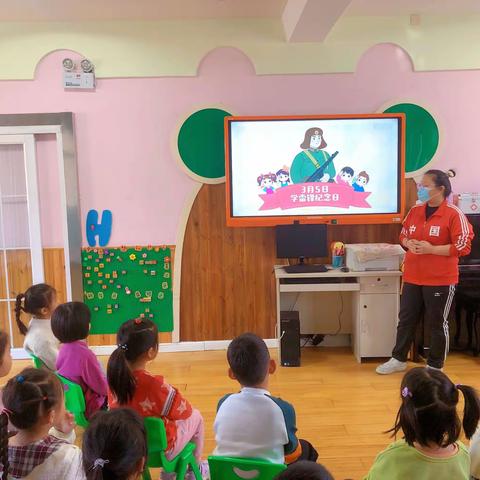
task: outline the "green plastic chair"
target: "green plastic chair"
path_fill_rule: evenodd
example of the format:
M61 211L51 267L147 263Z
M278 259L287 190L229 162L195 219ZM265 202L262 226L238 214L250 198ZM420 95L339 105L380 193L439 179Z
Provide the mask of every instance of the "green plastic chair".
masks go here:
M203 480L194 455L194 451L196 447L194 443L189 442L179 454L175 458L168 460L165 455L167 447L167 441L165 427L163 422L160 418L154 417L146 417L144 420L147 436L148 456L145 470L143 473L143 480L151 480L149 468L162 468L166 473L176 473L176 480L184 480L189 465L193 472L196 480Z
M288 468L283 464L276 464L264 460L241 458L218 456L209 456L208 460L210 471L210 480L272 480L281 472Z
M45 363L38 357L33 354L30 354L31 357L35 368L40 369L47 369L49 370Z
M83 392L80 386L74 382L64 377L57 373L57 376L64 386L65 404L66 409L74 415L76 424L86 429L89 423L85 416L86 406Z

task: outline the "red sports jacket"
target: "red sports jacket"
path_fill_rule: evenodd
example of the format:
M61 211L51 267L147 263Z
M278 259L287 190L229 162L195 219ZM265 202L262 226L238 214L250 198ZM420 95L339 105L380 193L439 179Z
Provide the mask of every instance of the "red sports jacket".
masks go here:
M419 255L407 251L405 259L403 280L408 283L420 285L449 285L458 283L458 257L468 255L471 249L471 241L474 235L472 227L463 213L455 206L444 201L430 218L426 221L426 204L416 205L410 210L404 220L400 236L400 241L403 247L403 239L425 240L434 245L451 245L449 256L444 256L429 254Z

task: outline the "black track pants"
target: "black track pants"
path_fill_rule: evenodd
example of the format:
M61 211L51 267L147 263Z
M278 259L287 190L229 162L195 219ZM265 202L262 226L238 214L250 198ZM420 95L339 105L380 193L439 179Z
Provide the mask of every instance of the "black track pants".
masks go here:
M405 283L403 287L403 292L401 298L396 343L391 356L400 361L406 361L409 350L415 334L416 328L421 318L421 314L424 313L424 321L430 326L431 336L429 354L427 362L431 367L442 368L449 349L449 336L448 317L455 290L455 285L439 286L423 286Z

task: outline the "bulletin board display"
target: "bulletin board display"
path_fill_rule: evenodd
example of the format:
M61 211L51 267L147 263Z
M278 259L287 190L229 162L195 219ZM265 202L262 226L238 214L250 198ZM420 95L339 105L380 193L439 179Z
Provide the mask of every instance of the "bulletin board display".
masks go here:
M169 247L150 247L87 248L82 251L82 265L84 300L91 310L92 318L90 334L109 334L116 333L120 325L127 320L137 318L146 318L151 320L157 325L160 332L171 332L173 328L172 273L171 251Z

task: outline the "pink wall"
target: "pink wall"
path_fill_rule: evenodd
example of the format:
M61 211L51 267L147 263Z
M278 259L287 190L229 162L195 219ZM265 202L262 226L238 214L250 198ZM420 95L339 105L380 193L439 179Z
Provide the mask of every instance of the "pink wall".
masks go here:
M111 244L175 244L179 220L187 197L193 186L193 181L177 166L171 146L178 123L190 112L207 106L218 105L237 114L361 113L376 111L389 101L408 100L423 105L437 118L442 136L436 164L441 169L454 168L458 171L454 186L457 192L478 190L480 163L477 159L477 115L480 105L480 71L412 72L410 57L396 45L382 44L372 48L364 54L354 74L296 75L256 76L251 63L243 53L229 48L220 48L210 53L200 64L198 76L193 78L98 79L96 92L64 91L61 86L61 61L66 52L52 52L38 65L35 81L0 81L0 113L21 113L71 111L75 113L82 219L83 223L88 209L111 209L115 218ZM42 216L56 215L51 198L42 203ZM58 230L54 229L45 236L47 246L59 245Z

